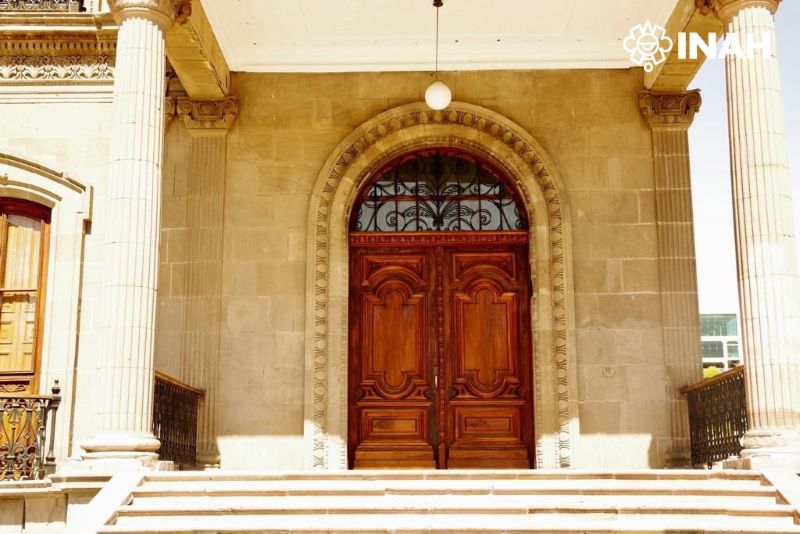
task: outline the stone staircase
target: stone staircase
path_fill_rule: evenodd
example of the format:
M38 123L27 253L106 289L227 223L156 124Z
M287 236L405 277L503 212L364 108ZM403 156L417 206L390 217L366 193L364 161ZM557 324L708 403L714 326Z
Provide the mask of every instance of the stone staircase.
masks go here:
M533 471L378 471L285 473L281 474L227 473L223 471L155 473L146 475L100 533L255 532L386 532L409 533L423 532L634 533L800 533L800 516L797 509L786 503L781 492L757 471L658 471L598 472L537 470Z

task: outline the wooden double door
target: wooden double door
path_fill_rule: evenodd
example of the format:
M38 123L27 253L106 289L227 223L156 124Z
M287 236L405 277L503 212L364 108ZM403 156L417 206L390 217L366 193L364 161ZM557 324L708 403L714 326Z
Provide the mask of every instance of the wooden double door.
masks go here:
M530 468L533 460L532 358L530 332L530 284L527 232L446 233L350 234L349 410L348 437L350 467L358 468Z

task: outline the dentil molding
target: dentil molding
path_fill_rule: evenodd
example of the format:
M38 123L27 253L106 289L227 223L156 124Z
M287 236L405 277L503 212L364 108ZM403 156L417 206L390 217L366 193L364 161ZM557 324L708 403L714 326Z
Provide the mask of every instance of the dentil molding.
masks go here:
M639 103L640 111L647 120L651 127L668 126L689 127L692 123L695 115L700 109L702 102L700 90L693 90L688 92L676 93L662 93L647 91L639 92Z

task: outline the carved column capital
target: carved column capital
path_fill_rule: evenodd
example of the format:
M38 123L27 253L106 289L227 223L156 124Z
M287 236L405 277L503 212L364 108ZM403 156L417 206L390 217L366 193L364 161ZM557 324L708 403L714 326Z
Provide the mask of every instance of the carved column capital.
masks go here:
M695 114L699 111L702 101L699 89L686 92L678 93L660 93L648 91L642 91L639 95L639 104L640 110L652 128L660 127L687 128L692 124Z
M233 123L238 113L238 101L236 97L229 97L217 100L195 100L186 97L176 98L176 112L182 118L188 130L228 130Z
M713 14L723 22L727 24L742 10L749 7L763 7L769 10L773 14L776 12L782 0L695 0L697 8L703 13L709 14Z
M191 13L191 0L109 0L110 5L114 19L119 25L128 18L135 17L145 18L158 24L164 31L176 23L185 23Z

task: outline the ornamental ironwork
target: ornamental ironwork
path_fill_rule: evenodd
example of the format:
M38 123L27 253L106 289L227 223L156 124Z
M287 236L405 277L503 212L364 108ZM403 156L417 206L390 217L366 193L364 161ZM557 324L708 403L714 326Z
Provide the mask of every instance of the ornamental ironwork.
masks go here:
M198 412L200 400L204 394L202 390L196 389L156 371L154 389L153 424L153 433L161 444L159 455L161 460L172 461L181 468L185 466L192 466L196 465L197 446Z
M687 396L690 428L692 465L711 465L715 462L738 456L742 449L741 441L747 430L746 397L744 367L740 366L714 377L684 389L683 393Z
M355 207L351 230L359 232L487 231L526 230L527 224L514 191L500 174L486 164L468 154L447 150L431 150L403 156L383 168L361 194Z
M31 480L44 478L45 474L52 471L55 465L54 442L57 409L60 403L60 388L56 380L50 396L20 395L0 395L0 480Z
M83 11L83 0L0 0L0 11L48 12L76 12Z

